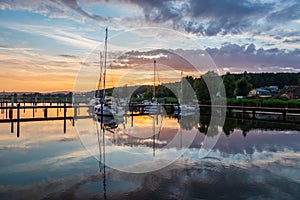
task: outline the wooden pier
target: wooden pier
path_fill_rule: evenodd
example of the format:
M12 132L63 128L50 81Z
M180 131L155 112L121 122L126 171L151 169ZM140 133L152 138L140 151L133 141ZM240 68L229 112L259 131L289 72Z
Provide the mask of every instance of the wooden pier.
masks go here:
M63 122L63 132L66 133L66 126L67 120L73 121L72 122L73 127L75 123L75 119L78 119L91 118L91 116L78 116L78 109L83 108L89 109L89 108L93 106L78 106L80 105L73 106L70 104L63 103L62 105L56 104L58 105L47 105L49 106L41 105L32 105L28 106L28 105L21 106L21 104L17 102L16 106L0 106L0 109L3 115L5 111L5 117L1 119L0 118L0 123L11 123L11 133L14 133L14 123L17 123L16 127L17 137L20 137L20 123L23 122L46 121L51 121L62 120ZM23 110L24 114L26 110L31 110L32 112L32 117L21 117L21 113ZM49 109L56 109L56 116L49 116ZM42 110L43 116L34 116L37 114L35 114L37 110ZM71 116L67 116L67 109L73 109L72 115ZM60 112L63 112L62 116L59 116ZM15 117L14 118L14 113L16 113Z
M23 122L44 121L59 120L63 120L63 133L66 133L66 126L67 120L71 120L73 127L76 119L92 118L94 108L90 105L73 105L65 103L60 104L40 105L23 105L23 106L19 103L9 106L8 107L7 103L0 106L1 113L5 116L0 120L0 123L11 123L11 133L14 133L14 124L17 123L16 127L17 137L20 137L20 123ZM233 115L238 113L241 118L248 118L248 120L250 115L252 119L257 119L257 114L272 115L280 116L282 121L287 122L287 116L295 116L300 118L300 108L284 108L262 107L233 106L213 105L214 110L217 111L219 116L224 116L233 117ZM147 115L144 111L145 111L145 107L150 105L141 104L137 103L130 103L124 108L126 117L130 116ZM212 110L213 110L211 105L199 105L199 110L201 114L205 113L209 115L213 115ZM162 107L170 113L173 113L175 109L173 108L180 106L177 104L171 104L163 103L157 105ZM92 113L91 115L83 116L78 115L78 113L81 108L88 110L89 108ZM32 110L32 117L21 117L21 113L23 110L24 114L26 110ZM49 109L56 109L56 116L49 116ZM43 116L34 116L37 109L42 110ZM72 115L67 115L67 109L72 109ZM62 116L58 115L62 112L63 112ZM177 111L179 115L180 110L177 110Z

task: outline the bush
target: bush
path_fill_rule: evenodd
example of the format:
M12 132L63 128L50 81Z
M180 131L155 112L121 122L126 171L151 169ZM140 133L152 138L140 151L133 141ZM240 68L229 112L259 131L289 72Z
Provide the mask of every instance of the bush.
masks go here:
M289 98L287 94L282 94L279 98L279 99L284 100L288 100Z

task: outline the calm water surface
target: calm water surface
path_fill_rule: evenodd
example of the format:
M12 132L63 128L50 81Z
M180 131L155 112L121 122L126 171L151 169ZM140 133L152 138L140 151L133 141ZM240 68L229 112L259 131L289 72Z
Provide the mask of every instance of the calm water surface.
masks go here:
M247 121L227 119L223 127L209 127L209 118L191 115L179 119L173 116L156 117L150 116L136 116L132 118L124 118L112 127L106 126L105 132L101 130L100 123L89 119L76 122L76 127L72 126L71 122L67 123L67 133L63 134L63 121L27 122L21 123L21 138L16 138L16 133L10 133L10 124L0 124L0 199L300 199L300 126L296 124L286 124L256 121ZM215 128L215 135L208 135L208 140L217 137L217 142L213 149L202 159L200 150L204 144L205 135L210 128ZM57 114L55 109L51 115ZM0 117L4 117L3 112Z

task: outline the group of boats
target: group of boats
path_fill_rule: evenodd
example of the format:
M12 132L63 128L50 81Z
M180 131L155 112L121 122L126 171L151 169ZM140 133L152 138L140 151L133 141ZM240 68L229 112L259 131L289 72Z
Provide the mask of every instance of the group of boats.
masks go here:
M90 101L90 105L94 105L94 113L97 117L99 122L107 124L112 124L116 122L122 122L123 117L125 113L126 107L129 103L125 101L127 100L122 100L107 96L105 88L106 71L107 49L107 39L108 31L106 27L105 41L104 52L104 60L102 63L102 56L100 56L100 76L96 93L94 98ZM155 94L155 86L156 60L154 60L153 67L154 72L153 83L153 96L152 101L147 101L143 102L144 106L143 113L154 114L158 114L163 112L164 108L156 101ZM198 111L198 106L182 105L175 105L174 108L176 112L184 114L191 113Z

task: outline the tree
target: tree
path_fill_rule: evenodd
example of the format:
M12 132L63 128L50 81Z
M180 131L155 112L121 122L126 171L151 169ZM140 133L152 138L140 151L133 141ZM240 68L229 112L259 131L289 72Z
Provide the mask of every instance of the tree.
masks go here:
M209 71L203 75L198 79L195 79L194 82L193 87L198 99L201 103L207 103L211 101L211 98L216 98L219 92L219 87L222 80L219 76L218 74L213 71Z
M149 99L153 97L153 93L152 89L147 89L146 93L145 91L143 95L145 97L143 98Z
M194 79L192 76L186 76L185 79L190 83L188 84L193 85Z
M300 86L300 77L298 80L298 86Z
M208 89L205 82L203 78L202 77L197 79L194 82L194 83L193 87L197 97L198 101L203 104L204 103L208 102L210 99L210 97Z
M232 75L228 72L229 73L225 73L227 74L223 76L223 82L225 89L226 93L226 97L229 98L234 98L235 96L236 84L234 76Z
M247 75L247 73L244 73L244 76L240 79L238 80L236 84L237 84L237 89L236 94L239 96L247 96L252 87L252 84L249 83L249 79L250 79Z

